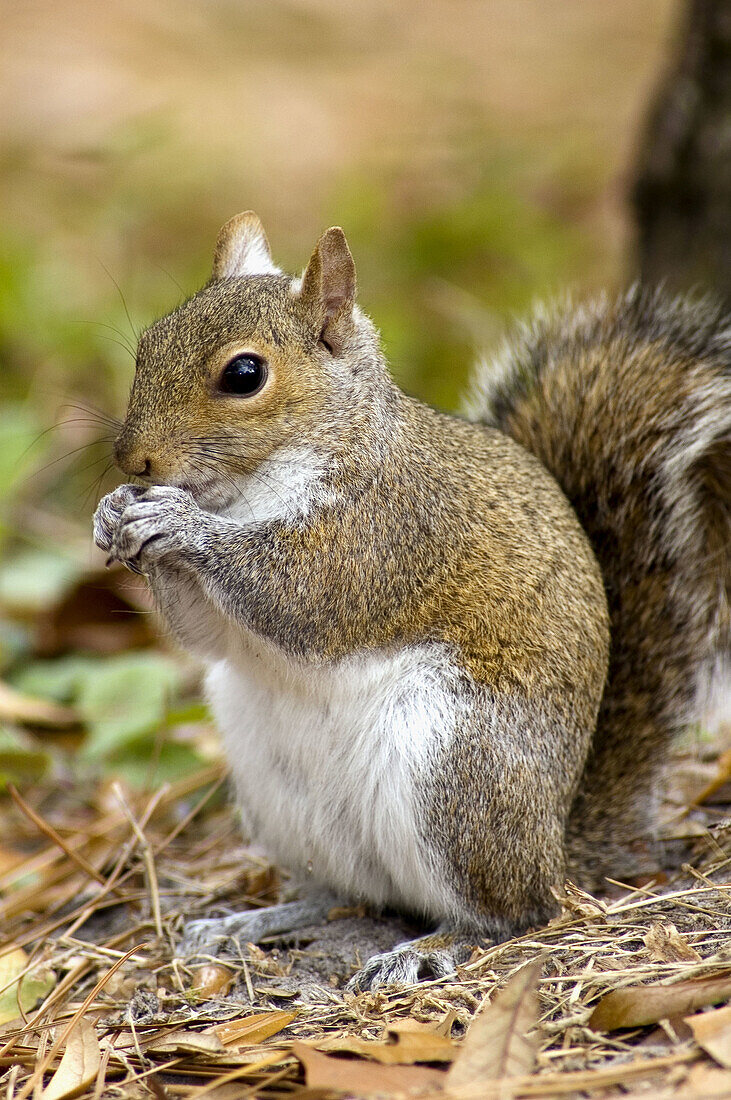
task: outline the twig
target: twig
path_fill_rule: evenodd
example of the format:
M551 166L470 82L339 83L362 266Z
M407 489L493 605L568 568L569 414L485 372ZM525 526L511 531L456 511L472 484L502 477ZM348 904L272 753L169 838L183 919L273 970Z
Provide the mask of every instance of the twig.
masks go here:
M144 949L147 945L143 943L136 946L114 964L97 983L53 1044L49 1052L41 1059L34 1072L18 1095L17 1100L25 1100L34 1088L37 1081L43 1078L44 1073L55 1057L64 1046L71 1032L100 992L120 967L133 955L139 950Z
M133 813L126 800L120 785L115 782L112 787L113 791L121 806L137 838L142 854L145 870L152 911L158 936L162 939L164 935L161 912L158 882L152 848L142 829L136 820Z
M49 823L37 814L24 800L17 790L12 784L8 784L9 793L22 812L36 825L38 829L63 851L84 873L93 878L100 884L105 884L104 876L98 871L79 853L74 851Z

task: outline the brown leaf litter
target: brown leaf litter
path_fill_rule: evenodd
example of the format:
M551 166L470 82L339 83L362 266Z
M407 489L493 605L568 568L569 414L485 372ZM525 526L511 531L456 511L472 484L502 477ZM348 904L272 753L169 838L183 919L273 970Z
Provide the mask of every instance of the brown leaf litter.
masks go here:
M212 1100L417 1096L445 1100L536 1097L610 1097L638 1093L660 1097L731 1097L731 1006L715 1007L731 1000L731 821L718 821L718 807L670 805L672 836L685 838L687 864L660 885L615 887L608 897L594 898L570 884L561 893L562 913L547 926L502 944L481 944L454 978L356 995L343 994L344 982L370 952L387 948L410 933L402 923L352 910L335 911L326 925L189 966L174 954L181 926L190 917L277 901L280 886L275 871L241 844L232 814L220 796L223 770L216 767L140 797L113 785L55 790L41 783L0 804L0 1094L9 1100L117 1097Z

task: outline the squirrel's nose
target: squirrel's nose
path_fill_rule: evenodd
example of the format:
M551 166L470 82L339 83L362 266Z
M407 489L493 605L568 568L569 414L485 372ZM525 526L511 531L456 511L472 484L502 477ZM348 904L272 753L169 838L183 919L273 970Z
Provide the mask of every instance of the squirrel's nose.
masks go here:
M128 444L123 438L119 438L114 445L114 456L116 464L125 474L142 478L151 477L152 462L142 446L133 444Z

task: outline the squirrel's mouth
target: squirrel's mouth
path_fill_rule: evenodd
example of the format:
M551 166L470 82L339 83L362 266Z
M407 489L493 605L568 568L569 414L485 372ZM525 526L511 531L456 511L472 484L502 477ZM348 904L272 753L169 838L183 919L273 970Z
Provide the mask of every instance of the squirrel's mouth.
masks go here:
M216 512L226 505L225 493L221 489L213 478L200 479L182 478L173 478L161 483L188 492L200 508L210 512Z
M246 500L246 479L238 474L233 476L225 473L218 477L213 471L209 473L190 469L182 471L179 476L173 476L157 481L157 484L167 485L190 493L197 505L203 510L213 514L224 514L241 500Z
M187 478L171 479L169 484L182 490L189 492L199 507L206 511L213 513L220 513L230 506L236 495L228 485L213 477L196 479Z

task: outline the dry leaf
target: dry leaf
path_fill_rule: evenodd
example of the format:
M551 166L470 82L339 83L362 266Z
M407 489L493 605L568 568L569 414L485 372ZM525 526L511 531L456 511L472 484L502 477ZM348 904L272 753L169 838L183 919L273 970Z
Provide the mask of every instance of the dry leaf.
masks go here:
M609 1031L621 1028L641 1026L678 1015L686 1015L704 1006L721 1002L731 998L731 977L682 981L669 985L655 983L614 990L605 995L596 1006L588 1022L592 1030Z
M20 693L0 680L0 721L8 721L23 725L27 725L66 729L80 724L81 719L77 711L72 708Z
M196 993L200 999L206 999L217 996L225 996L229 990L233 981L233 975L230 969L220 964L206 964L196 969L193 974L192 991Z
M670 1050L677 1050L679 1044L691 1043L693 1038L691 1030L681 1015L664 1019L657 1026L651 1026L647 1033L636 1043L636 1049L648 1048L652 1050L663 1048Z
M68 1100L82 1092L95 1082L101 1061L101 1053L94 1026L90 1021L81 1018L69 1035L59 1066L41 1096L42 1100Z
M338 920L353 918L363 918L367 914L366 906L360 905L358 906L335 906L330 909L327 914L327 918L328 922L332 922Z
M139 611L148 612L151 608L150 598L142 579L131 576L123 567L103 569L86 574L54 605L45 610L37 617L36 632L36 650L41 656L49 657L75 650L89 650L96 653L112 654L147 645L155 640L150 616Z
M308 1088L332 1089L362 1097L421 1089L440 1089L445 1081L445 1075L443 1071L422 1066L404 1065L382 1065L358 1059L347 1059L324 1054L301 1042L293 1042L291 1051L303 1065Z
M685 1022L690 1026L697 1044L725 1069L731 1069L731 1005L725 1007L686 1018Z
M282 1030L296 1018L297 1012L271 1011L252 1015L237 1021L218 1025L212 1029L224 1046L249 1045L261 1042Z
M731 1080L727 1072L705 1063L692 1066L674 1094L683 1100L727 1100L731 1095Z
M355 1036L346 1036L318 1041L312 1041L311 1045L321 1051L357 1054L361 1056L386 1065L410 1065L421 1062L451 1062L460 1048L454 1041L427 1027L419 1028L404 1026L389 1027L390 1040L386 1041L363 1040Z
M170 1053L188 1053L202 1055L217 1055L223 1053L224 1048L218 1036L214 1034L215 1028L201 1032L181 1030L159 1035L145 1045L145 1052Z
M562 908L562 917L568 916L581 918L587 920L602 922L606 922L606 905L570 881L565 881L563 891L552 889L552 893Z
M247 870L242 881L242 889L248 897L256 898L260 901L268 898L273 902L277 901L279 889L279 876L276 868L268 864ZM267 957L265 952L257 948L263 958ZM250 948L249 955L253 954Z
M674 924L670 922L658 922L652 924L643 940L653 962L661 962L700 961L701 957L696 950L683 939Z
M47 968L39 966L25 975L29 960L25 951L20 948L13 948L0 953L0 1025L16 1019L21 1015L21 1006L24 1012L30 1011L38 1001L46 997L54 987L56 980L54 972Z
M536 989L543 962L538 960L519 971L484 1009L480 1009L471 1023L460 1052L447 1074L447 1087L456 1089L462 1086L530 1073L535 1067L539 1037L535 1030L538 1024L539 1007ZM525 1033L532 1029L535 1033L529 1038Z
M731 750L726 750L719 758L717 764L718 771L715 777L693 800L692 805L700 805L708 800L722 787L731 779Z

